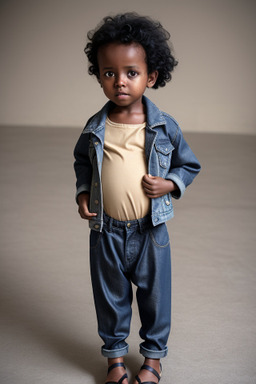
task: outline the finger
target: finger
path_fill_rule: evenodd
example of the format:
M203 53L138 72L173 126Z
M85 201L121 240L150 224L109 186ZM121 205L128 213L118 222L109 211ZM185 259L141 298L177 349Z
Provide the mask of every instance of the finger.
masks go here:
M154 186L144 186L143 189L146 194L147 195L154 196L158 193L155 189Z
M143 176L143 180L144 179L149 181L154 178L151 174L146 174Z
M142 181L142 183L143 187L153 191L154 189L155 191L158 187L157 180L155 179L150 182L150 183Z
M142 185L143 189L148 190L152 189L151 188L151 185L143 181L142 180Z
M152 188L144 186L143 188L145 193L148 194L153 194L154 192Z
M148 179L149 180L142 180L142 185L147 188L152 188L154 186L155 182L156 181L152 180Z
M160 194L146 193L146 196L149 198L153 199L163 196Z
M88 215L82 216L80 215L82 219L90 220L95 216L97 216L97 214L92 214L94 215L86 216Z
M152 186L156 184L157 184L158 178L156 177L150 176L152 177L146 177L148 178L144 181L149 185L153 185Z
M152 182L151 181L152 176L151 178L148 174L145 174L142 179L143 180L148 183Z
M78 211L81 217L81 218L89 220L93 217L97 216L97 213L91 213L89 212L90 211L84 210L79 207Z

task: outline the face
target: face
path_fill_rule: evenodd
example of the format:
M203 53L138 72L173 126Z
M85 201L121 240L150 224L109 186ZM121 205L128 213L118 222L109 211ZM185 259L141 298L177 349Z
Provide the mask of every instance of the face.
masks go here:
M154 85L157 78L157 70L151 74L148 75L146 59L146 54L143 47L139 44L134 43L126 44L116 42L114 43L110 43L101 47L98 52L98 62L100 75L99 80L104 92L108 99L115 103L117 106L125 108L141 104L141 100L146 88Z

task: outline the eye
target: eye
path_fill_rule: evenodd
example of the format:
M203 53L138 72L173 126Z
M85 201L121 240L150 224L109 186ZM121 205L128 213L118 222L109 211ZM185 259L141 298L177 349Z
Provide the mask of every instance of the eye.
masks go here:
M132 70L131 69L128 73L128 77L133 78L137 76L138 74L136 71Z
M107 71L104 75L107 77L114 77L114 73L111 71Z

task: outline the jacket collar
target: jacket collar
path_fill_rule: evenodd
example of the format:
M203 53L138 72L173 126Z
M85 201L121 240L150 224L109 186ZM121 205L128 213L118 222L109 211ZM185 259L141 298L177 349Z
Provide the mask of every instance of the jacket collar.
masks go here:
M147 126L152 129L157 126L165 124L166 122L162 113L156 105L145 96L143 96L142 99L143 104L146 106ZM111 101L108 101L99 112L94 115L88 122L85 128L87 132L96 132L104 128L107 116L109 111L114 105Z
M166 123L165 119L162 113L156 105L149 99L145 96L143 96L142 101L145 106L146 106L147 124L149 128L153 128L157 126L162 125Z

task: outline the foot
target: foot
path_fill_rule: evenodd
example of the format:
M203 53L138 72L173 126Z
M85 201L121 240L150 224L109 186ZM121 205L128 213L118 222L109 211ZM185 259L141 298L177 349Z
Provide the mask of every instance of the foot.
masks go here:
M125 367L121 366L117 366L108 371L107 380L106 378L106 383L111 383L124 384L128 384L128 380L129 379L125 378L120 382L121 378L126 374L126 370ZM112 359L108 359L108 368L109 368L115 364L118 363L124 363L123 358L116 358Z
M132 384L137 384L141 382L142 384L145 382L149 382L158 384L160 380L160 378L158 381L158 379L154 373L146 369L141 369L138 375L139 381L135 379L134 383ZM144 364L142 365L146 365L152 368L158 373L159 377L161 376L161 369L160 360L158 359L150 359L146 358Z

